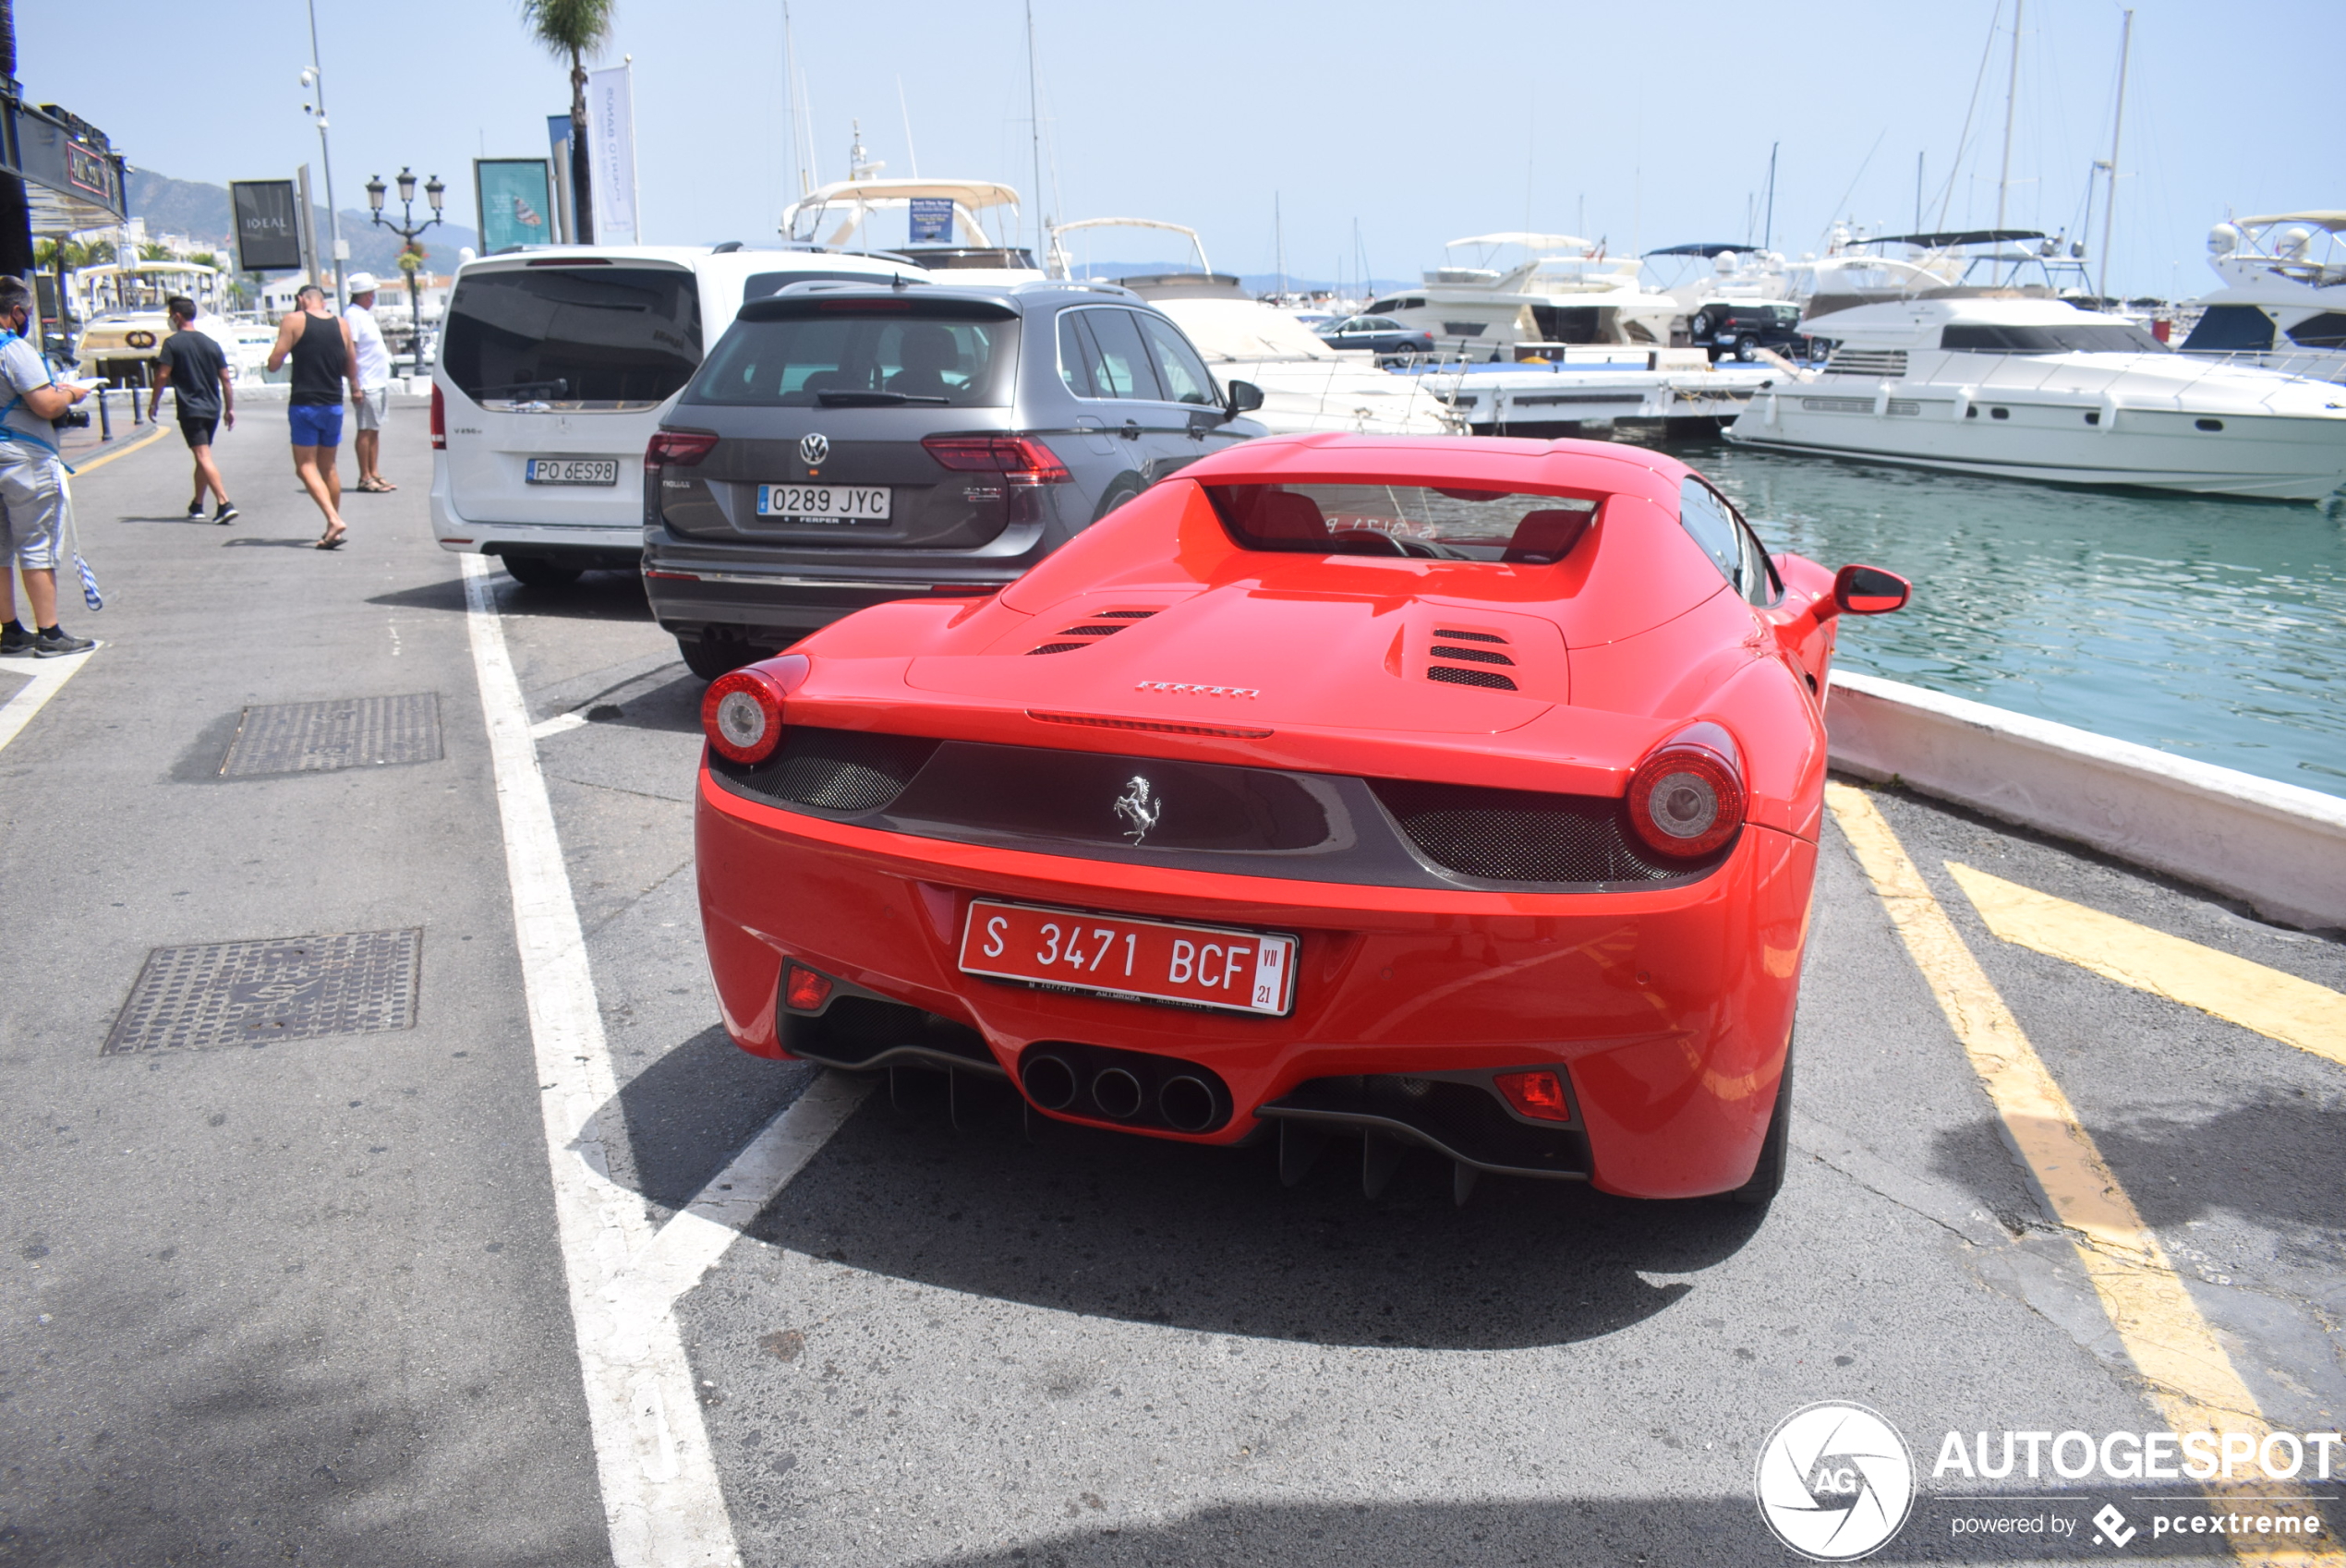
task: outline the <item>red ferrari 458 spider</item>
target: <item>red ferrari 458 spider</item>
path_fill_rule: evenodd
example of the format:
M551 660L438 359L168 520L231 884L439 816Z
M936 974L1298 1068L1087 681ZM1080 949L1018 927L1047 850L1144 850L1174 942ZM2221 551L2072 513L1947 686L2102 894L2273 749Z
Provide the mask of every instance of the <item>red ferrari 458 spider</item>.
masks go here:
M1838 615L1898 609L1908 585L1885 572L1768 556L1729 502L1681 462L1638 448L1580 442L1308 436L1244 442L1162 481L990 598L891 602L865 609L710 686L697 805L698 869L707 943L728 1030L744 1051L859 1070L921 1067L1004 1078L1043 1116L1164 1138L1225 1144L1275 1133L1291 1182L1333 1138L1358 1138L1372 1195L1412 1145L1451 1161L1461 1202L1479 1173L1587 1180L1618 1195L1768 1200L1784 1173L1793 1030L1827 769L1821 705Z

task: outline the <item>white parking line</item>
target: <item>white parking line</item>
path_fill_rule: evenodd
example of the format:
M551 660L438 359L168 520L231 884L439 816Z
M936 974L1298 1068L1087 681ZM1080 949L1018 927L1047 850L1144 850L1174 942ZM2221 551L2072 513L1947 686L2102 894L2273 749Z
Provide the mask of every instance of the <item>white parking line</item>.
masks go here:
M574 712L565 712L547 718L531 727L528 732L532 741L541 741L572 730L584 727L588 721L582 716Z
M26 660L28 682L0 706L0 750L4 748L22 731L35 714L86 664L98 649L94 647L87 652L46 660Z
M599 1110L615 1115L615 1083L580 925L529 723L481 556L462 556L468 629L490 745L526 1002L538 1072L558 1223L612 1558L617 1568L729 1568L740 1561L669 1294L655 1299L630 1279L630 1261L653 1240L641 1197L612 1182Z

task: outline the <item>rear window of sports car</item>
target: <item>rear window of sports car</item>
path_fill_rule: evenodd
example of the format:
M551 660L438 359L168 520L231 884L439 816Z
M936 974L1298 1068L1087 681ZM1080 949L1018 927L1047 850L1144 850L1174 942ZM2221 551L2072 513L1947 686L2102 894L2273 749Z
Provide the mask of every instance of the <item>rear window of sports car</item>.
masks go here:
M1587 495L1500 491L1398 481L1387 483L1205 486L1206 492L1233 539L1244 549L1300 553L1409 557L1527 565L1553 564L1566 556L1594 521L1602 498Z

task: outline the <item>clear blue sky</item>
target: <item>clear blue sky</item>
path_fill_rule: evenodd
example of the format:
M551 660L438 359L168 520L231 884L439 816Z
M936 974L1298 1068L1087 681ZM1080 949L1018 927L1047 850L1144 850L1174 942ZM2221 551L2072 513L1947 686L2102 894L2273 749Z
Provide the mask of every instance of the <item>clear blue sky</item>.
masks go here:
M1774 217L1779 249L1810 250L1836 215L1904 227L1914 219L1917 152L1934 223L1989 41L1994 0L1892 6L1850 4L1347 4L1036 0L1047 211L1058 216L1152 215L1198 226L1221 270L1269 271L1278 195L1289 272L1327 278L1351 251L1354 222L1376 276L1409 277L1457 235L1520 227L1604 235L1614 249L1744 236L1772 142L1782 142ZM2204 291L2203 235L2226 213L2346 205L2334 72L2346 53L2346 6L2334 0L2139 0L2111 280L2130 292ZM300 0L237 0L209 9L157 0L111 0L98 26L88 8L43 0L18 7L19 73L33 102L58 102L105 129L134 164L204 182L281 175L317 151L296 80L309 44ZM568 107L563 68L526 42L513 0L420 0L406 6L319 0L339 206L363 207L362 181L406 164L449 180L453 216L473 223L469 158L543 152L543 115ZM890 175L919 170L1032 185L1022 9L1014 0L792 0L821 176L842 176L852 117ZM778 0L621 0L610 63L635 56L641 199L650 240L767 240L793 187ZM2107 153L2121 6L2111 0L2026 0L2010 223L2074 229L2089 162ZM1952 225L1993 219L2009 34L1990 56L1945 219ZM1168 247L1136 236L1099 259L1156 259Z

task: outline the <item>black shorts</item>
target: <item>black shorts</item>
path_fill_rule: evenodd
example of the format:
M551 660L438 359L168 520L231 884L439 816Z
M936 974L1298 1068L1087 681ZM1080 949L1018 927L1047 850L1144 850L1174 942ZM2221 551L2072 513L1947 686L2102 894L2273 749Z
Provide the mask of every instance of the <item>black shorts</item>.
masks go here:
M192 449L212 445L219 422L218 417L192 417L182 416L178 422L187 447Z

